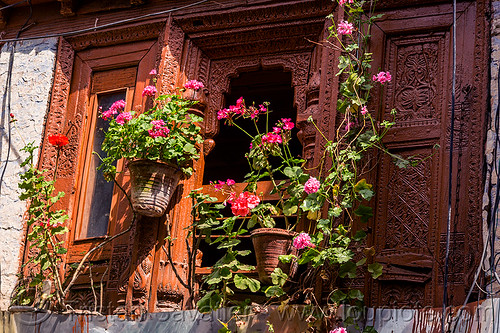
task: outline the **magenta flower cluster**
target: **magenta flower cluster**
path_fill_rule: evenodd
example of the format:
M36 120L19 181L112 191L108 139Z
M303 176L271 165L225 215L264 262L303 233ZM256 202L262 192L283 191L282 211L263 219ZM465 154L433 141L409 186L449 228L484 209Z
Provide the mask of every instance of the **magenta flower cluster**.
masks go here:
M217 182L210 182L213 186L215 190L216 191L220 191L222 190L224 185L231 186L235 184L235 181L232 179L228 179L225 181L218 180Z
M342 21L338 24L338 28L337 30L339 34L343 35L348 34L352 34L352 32L354 28L353 24L346 21Z
M241 115L249 117L252 119L256 118L260 114L264 114L268 111L266 106L261 104L258 108L254 106L246 107L243 97L241 97L237 100L236 105L231 105L227 108L219 110L217 116L219 120L224 119L229 119L234 116Z
M198 90L202 88L204 88L204 84L202 82L195 80L190 80L184 84L184 88L189 89Z
M391 74L388 72L384 72L382 71L375 75L373 75L373 81L379 82L382 84L384 84L386 82L390 82L392 78Z
M289 136L289 133L285 132L294 129L294 124L291 120L291 118L282 118L276 125L273 129L273 131L264 135L261 140L262 144L271 144L276 143L280 144L283 143L285 137ZM252 149L252 144L249 148Z
M109 109L103 112L102 112L101 117L105 120L109 120L107 119L112 118L113 115L117 114L122 111L123 111L126 105L126 102L123 100L118 100L113 103ZM98 108L102 111L102 108L103 107Z
M161 120L155 120L151 121L152 126L153 125L152 129L148 130L149 135L153 138L162 137L166 137L170 131L165 125L164 121L160 119Z
M155 86L151 85L147 86L146 86L143 91L142 94L143 98L145 96L155 96L157 92L157 90Z
M319 188L320 188L321 184L315 177L310 177L306 182L304 185L304 191L308 194L310 194L318 192Z
M343 6L344 5L348 2L349 4L353 4L354 2L354 0L339 0L339 5Z
M309 234L303 232L294 238L293 242L293 246L297 249L303 249L307 247L311 247L314 248L315 246L311 241L311 236L310 238Z
M335 329L330 331L329 333L348 333L346 329L343 327L339 327Z
M133 117L132 113L130 112L123 112L119 114L116 119L116 122L121 125L124 125L126 121L127 122L130 121Z

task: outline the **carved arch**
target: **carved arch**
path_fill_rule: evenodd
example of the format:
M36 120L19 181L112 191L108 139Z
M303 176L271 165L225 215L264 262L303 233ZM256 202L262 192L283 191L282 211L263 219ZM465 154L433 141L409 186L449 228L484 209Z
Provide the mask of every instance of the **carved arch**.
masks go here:
M297 109L297 113L305 112L306 107L305 92L307 83L311 57L311 52L304 53L283 55L273 55L265 57L247 57L235 59L228 59L213 61L211 64L209 80L209 107L205 122L206 130L206 136L210 138L216 135L219 130L217 116L217 110L223 107L225 93L229 92L230 84L231 79L237 77L243 72L261 69L281 68L285 71L292 73L292 85L294 89L294 105Z

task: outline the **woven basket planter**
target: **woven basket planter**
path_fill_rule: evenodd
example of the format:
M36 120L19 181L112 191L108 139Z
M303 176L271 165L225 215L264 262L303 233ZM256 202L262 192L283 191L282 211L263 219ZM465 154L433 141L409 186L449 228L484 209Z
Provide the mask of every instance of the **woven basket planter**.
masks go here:
M130 162L128 166L131 174L131 199L134 210L141 215L152 217L160 217L165 213L172 195L176 188L182 174L181 170L172 164L147 160L135 160Z

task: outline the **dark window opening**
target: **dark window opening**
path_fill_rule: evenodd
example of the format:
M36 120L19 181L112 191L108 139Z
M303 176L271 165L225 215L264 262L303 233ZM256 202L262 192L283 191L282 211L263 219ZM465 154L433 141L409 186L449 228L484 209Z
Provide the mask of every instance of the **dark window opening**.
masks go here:
M248 107L253 101L257 106L265 101L270 102L269 127L270 132L275 123L282 118L291 118L295 124L297 113L293 105L294 97L294 90L292 86L291 73L280 70L262 70L253 72L243 73L238 77L232 80L230 92L225 97L225 107L235 104L238 98L243 97ZM211 181L233 179L237 182L244 182L244 177L250 170L245 155L249 150L250 138L243 133L238 128L226 125L221 120L219 133L214 139L216 144L214 149L205 159L204 179L203 183L207 184ZM301 156L302 148L297 137L298 129L294 128L289 146L294 156ZM237 124L253 135L257 133L251 120L241 120ZM259 119L259 130L265 133L265 119Z

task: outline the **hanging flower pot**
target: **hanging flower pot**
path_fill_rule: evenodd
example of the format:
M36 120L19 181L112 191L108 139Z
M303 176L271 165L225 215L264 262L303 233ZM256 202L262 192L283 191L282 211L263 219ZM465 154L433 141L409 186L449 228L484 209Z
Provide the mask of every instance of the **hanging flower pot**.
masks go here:
M297 268L297 264L294 260L292 263L282 263L279 259L279 255L297 254L297 250L293 246L293 238L296 233L288 230L275 228L259 228L251 232L251 237L253 244L256 257L258 274L262 283L272 284L271 275L275 268L279 268L291 278L296 272Z
M135 211L142 215L152 217L159 217L164 214L177 185L182 174L181 170L173 164L148 160L136 160L129 163L128 167L131 175L131 200Z

